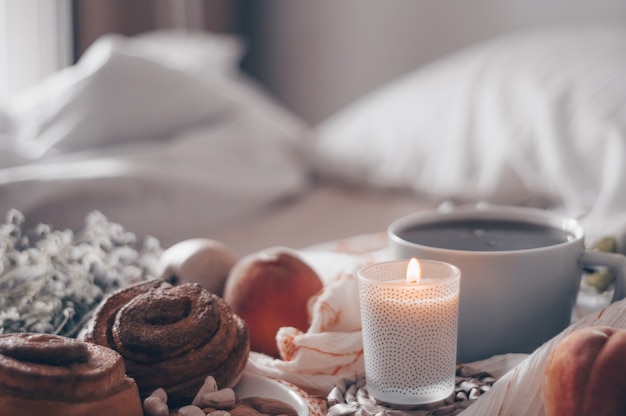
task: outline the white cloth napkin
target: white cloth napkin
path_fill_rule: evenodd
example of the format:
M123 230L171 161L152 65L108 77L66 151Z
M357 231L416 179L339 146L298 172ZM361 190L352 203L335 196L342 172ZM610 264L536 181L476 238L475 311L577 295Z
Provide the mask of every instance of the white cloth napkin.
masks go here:
M284 327L279 330L276 337L282 359L276 359L263 354L252 352L247 366L247 371L265 376L278 378L295 384L310 394L326 395L341 379L353 379L360 374L364 374L363 349L362 345L357 274L359 269L368 264L389 259L387 251L384 249L361 254L303 250L295 252L315 270L323 281L324 288L311 304L309 312L312 319L309 329L304 333L293 327Z

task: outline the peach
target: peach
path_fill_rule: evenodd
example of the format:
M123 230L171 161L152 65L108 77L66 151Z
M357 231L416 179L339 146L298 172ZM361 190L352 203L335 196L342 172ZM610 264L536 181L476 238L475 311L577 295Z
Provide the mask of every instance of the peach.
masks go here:
M235 253L227 246L219 241L203 238L193 238L176 243L163 252L160 258L158 269L160 278L176 285L183 283L197 283L203 286L212 293L221 297L227 276L237 260Z
M599 326L585 328L576 330L566 336L557 344L548 357L542 382L542 392L546 414L552 416L592 415L597 416L626 415L626 330L617 328Z
M224 291L224 299L247 324L249 332L251 350L263 353L276 358L280 356L276 341L276 333L280 327L294 327L306 333L310 323L308 302L321 290L323 285L317 273L294 253L281 248L275 248L265 251L251 254L238 261L229 274Z

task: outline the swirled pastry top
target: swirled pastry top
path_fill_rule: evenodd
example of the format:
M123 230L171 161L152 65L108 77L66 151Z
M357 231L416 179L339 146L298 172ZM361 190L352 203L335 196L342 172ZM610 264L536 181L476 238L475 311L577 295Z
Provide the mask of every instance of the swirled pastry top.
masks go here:
M197 284L190 283L174 286L164 281L156 280L138 284L115 292L103 301L81 335L82 339L107 346L119 352L124 358L128 374L136 380L141 396L145 397L158 388L165 388L170 401L183 403L191 400L208 375L214 376L219 386L230 387L237 382L245 366L249 352L249 343L247 327L224 300Z

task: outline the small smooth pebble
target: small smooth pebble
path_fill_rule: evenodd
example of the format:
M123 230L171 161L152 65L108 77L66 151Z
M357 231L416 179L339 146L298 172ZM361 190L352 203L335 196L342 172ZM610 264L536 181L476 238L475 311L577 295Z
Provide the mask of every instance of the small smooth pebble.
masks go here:
M344 396L343 392L337 387L334 387L329 394L327 398L329 405L333 406L332 405L340 403L345 403Z
M460 389L468 392L473 388L479 387L477 383L470 381L463 381L459 386Z
M150 397L156 397L162 401L163 403L167 403L167 395L166 391L162 388L158 388L151 393Z
M149 396L144 400L143 407L144 411L147 416L169 416L169 409L167 405L159 397L153 396Z
M345 395L345 399L346 403L351 404L357 402L356 396L357 388L356 384L352 384L346 391Z
M234 390L230 388L225 388L217 391L205 393L199 400L197 405L201 407L214 407L220 409L224 409L229 407L236 403L236 396Z
M472 389L471 389L469 393L469 398L470 400L474 400L478 399L481 395L481 390L477 387Z
M207 376L203 384L194 398L191 404L201 407L203 406L202 402L202 398L205 394L214 392L219 390L215 378L212 376Z
M178 411L178 415L181 416L205 416L205 415L204 411L200 408L196 406L192 405L188 405L188 406L181 407Z
M206 414L209 416L231 416L231 414L226 410L216 410Z
M338 404L334 405L328 409L327 416L338 416L351 415L355 414L358 410L358 406L353 406L343 403Z

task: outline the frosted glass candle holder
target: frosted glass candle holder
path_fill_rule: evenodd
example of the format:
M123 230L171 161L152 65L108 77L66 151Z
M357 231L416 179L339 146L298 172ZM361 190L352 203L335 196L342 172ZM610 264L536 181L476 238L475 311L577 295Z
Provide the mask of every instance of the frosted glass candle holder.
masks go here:
M379 263L367 266L359 271L358 276L366 382L369 393L378 401L393 404L420 404L433 402L444 399L454 392L455 383L460 272L457 267L444 262L420 260L421 280L416 283L407 281L408 261L399 261Z

